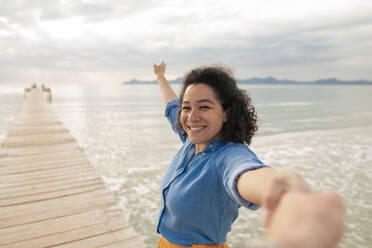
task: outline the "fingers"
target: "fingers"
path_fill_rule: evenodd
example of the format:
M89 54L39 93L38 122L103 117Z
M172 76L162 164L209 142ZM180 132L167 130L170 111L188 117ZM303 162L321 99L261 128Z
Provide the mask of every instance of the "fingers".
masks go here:
M271 220L272 214L276 208L279 204L284 194L288 192L305 192L303 193L311 192L311 190L304 180L297 174L287 170L281 170L271 179L270 185L266 194L263 199L263 211L262 209L261 219L264 226L267 226Z
M345 213L345 210L343 201L340 195L334 191L330 190L319 193L317 193L318 201L323 203L323 205L319 207L322 209L329 209L331 210L322 217L323 219L327 219L328 217L328 221L338 224L336 226L340 227L340 231L342 231L343 225L342 225Z
M157 67L162 67L166 65L164 62L164 60L160 60L160 63L158 64L157 65L154 61L153 64L154 68Z
M283 194L287 192L289 188L288 182L282 177L275 177L272 182L270 186L270 188L264 201L264 207L266 207L269 211L274 209L275 207L278 203Z
M279 203L282 196L289 190L289 186L287 181L282 177L275 177L270 185L270 188L267 194L264 198L263 204L263 208L261 211L261 219L263 226L267 226L271 218L273 212L276 207Z
M329 190L319 193L319 196L323 197L327 199L329 204L333 206L331 207L337 209L342 209L344 208L342 199L338 193L332 190Z
M164 75L165 71L166 65L163 60L160 60L160 63L158 65L154 63L153 64L154 73L158 76Z
M320 248L324 248L335 247L341 238L343 231L343 221L344 209L341 197L336 192L328 191L318 193L295 191L291 191L282 196L280 203L276 208L267 229L266 237L279 243L286 247L292 248L293 247L311 248L315 247Z

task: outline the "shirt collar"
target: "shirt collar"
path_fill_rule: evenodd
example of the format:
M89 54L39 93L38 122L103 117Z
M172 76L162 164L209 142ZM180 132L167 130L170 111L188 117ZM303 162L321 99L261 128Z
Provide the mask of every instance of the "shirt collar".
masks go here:
M227 142L227 141L216 140L214 141L213 141L207 144L207 145L202 152L205 153L211 153L215 151L224 146Z

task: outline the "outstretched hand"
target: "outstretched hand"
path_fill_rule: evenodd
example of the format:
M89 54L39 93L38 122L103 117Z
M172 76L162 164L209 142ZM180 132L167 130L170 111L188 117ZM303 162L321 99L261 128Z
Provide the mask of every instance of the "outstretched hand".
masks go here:
M158 64L153 63L154 72L157 77L164 76L166 67L166 65L162 59L160 62L160 64L156 65Z
M326 191L318 193L309 193L291 192L283 195L279 205L275 210L273 214L265 235L266 238L275 242L288 248L332 248L336 247L342 236L343 228L343 223L344 209L341 197L336 192L330 191Z
M262 207L262 221L264 226L267 226L270 222L273 213L280 203L282 197L285 193L289 192L293 192L310 193L311 189L303 179L297 174L293 172L288 170L282 169L283 170L278 170L271 180L268 189L263 198Z

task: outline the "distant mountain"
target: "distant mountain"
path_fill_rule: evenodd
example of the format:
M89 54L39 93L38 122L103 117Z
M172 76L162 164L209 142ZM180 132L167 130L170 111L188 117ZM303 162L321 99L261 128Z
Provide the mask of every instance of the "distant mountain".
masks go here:
M123 84L127 85L140 84L157 84L157 80L149 81L142 81L135 79L133 79L127 82L123 82ZM173 80L169 80L167 81L171 84L181 84L183 79L181 76L180 78L178 78Z
M338 80L337 78L319 79L321 80L303 82L291 80L279 80L273 77L259 78L255 77L248 79L242 79L238 80L238 84L259 84L282 85L372 85L372 81L360 80L350 81ZM127 82L122 83L126 85L147 84L156 84L157 82L156 80L150 81L142 81L134 79ZM181 77L173 80L169 80L169 84L178 84L182 83L183 78Z
M347 81L339 80L335 78L331 78L327 79L323 79L312 82L315 84L346 84L363 85L372 85L372 83L371 81L361 80L351 81Z

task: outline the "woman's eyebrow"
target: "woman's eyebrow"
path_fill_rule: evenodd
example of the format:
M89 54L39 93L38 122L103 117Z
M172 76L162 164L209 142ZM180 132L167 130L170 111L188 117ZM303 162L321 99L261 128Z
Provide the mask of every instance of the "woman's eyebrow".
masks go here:
M215 104L212 100L206 99L200 99L202 100L198 100L197 103L201 103L205 102L215 105Z
M215 105L216 103L211 100L207 99L200 99L202 100L198 100L197 103L205 103L205 102ZM182 104L190 104L190 102L188 101L183 101Z

